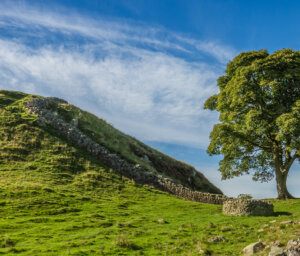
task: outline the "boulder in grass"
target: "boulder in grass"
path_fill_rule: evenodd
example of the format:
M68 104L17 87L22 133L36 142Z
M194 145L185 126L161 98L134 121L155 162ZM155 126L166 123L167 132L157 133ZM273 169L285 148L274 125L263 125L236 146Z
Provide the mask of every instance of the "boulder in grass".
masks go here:
M247 256L254 255L254 254L259 252L263 250L265 247L265 245L260 241L256 242L255 242L249 245L243 249L244 255Z
M283 248L281 248L278 246L271 246L271 249L269 254L267 255L270 256L284 256L286 255Z

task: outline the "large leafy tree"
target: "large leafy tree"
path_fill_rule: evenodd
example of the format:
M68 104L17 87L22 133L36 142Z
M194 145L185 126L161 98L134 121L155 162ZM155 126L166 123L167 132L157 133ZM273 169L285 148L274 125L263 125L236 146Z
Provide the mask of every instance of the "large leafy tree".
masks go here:
M226 75L218 77L219 94L211 96L205 103L205 109L216 110L220 112L219 123L215 125L210 136L211 141L207 150L208 154L221 154L225 157L220 161L219 166L223 180L252 172L254 180L265 181L270 181L275 175L279 199L294 198L288 191L286 182L290 168L295 161L300 161L300 51L294 51L290 49L283 49L270 54L265 50L246 52L240 54L227 64Z

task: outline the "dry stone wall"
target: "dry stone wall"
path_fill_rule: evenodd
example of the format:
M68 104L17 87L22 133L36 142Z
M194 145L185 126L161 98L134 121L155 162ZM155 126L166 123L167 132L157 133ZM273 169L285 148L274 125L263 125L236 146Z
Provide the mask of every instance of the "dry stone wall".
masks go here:
M70 124L61 118L56 113L51 110L51 105L63 103L67 105L67 102L58 98L48 97L50 98L35 98L26 103L26 107L29 112L38 116L38 124L41 126L49 126L55 129L58 133L60 135L66 138L70 142L81 148L83 148L95 156L102 162L117 171L122 175L131 179L140 184L147 184L152 186L157 189L165 191L184 199L199 202L214 204L221 204L229 198L227 196L220 194L213 194L194 191L181 185L174 183L171 179L145 171L140 166L129 163L118 155L111 152L91 139L80 131L77 126L75 121Z
M238 216L272 216L274 213L273 208L273 204L263 201L259 200L243 199L229 199L231 200L226 200L223 204L223 213L227 215Z

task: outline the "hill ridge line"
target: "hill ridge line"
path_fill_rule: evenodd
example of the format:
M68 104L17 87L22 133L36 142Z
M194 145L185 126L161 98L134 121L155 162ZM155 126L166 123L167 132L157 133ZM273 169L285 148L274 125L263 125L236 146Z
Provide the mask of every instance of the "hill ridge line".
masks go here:
M230 198L221 194L204 193L206 192L194 191L181 185L176 184L170 179L159 175L155 175L142 169L140 166L132 164L123 159L119 155L110 152L107 148L95 142L77 128L75 124L70 124L62 119L54 112L48 108L53 104L57 104L62 103L67 104L69 103L59 98L49 97L47 98L34 98L25 103L25 108L32 114L37 115L38 119L38 125L44 127L48 125L55 129L60 135L65 137L70 142L81 148L83 148L96 157L102 162L116 171L120 174L128 178L133 179L136 183L144 185L146 184L152 186L157 189L164 191L184 199L198 202L214 204L224 204L222 203Z

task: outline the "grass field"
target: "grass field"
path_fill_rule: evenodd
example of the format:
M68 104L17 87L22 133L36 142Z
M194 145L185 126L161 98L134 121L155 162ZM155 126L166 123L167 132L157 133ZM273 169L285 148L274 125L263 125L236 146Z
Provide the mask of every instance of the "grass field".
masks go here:
M231 217L222 215L221 206L204 204L182 200L147 186L141 186L126 178L120 176L112 170L84 151L69 144L62 138L56 136L55 131L41 129L35 125L36 118L27 114L21 103L29 96L13 92L1 92L0 98L0 254L7 255L204 255L239 255L245 246L260 239L268 245L277 239L284 245L292 238L296 237L295 232L300 230L300 224L288 225L280 223L285 220L300 221L300 200L279 201L273 200L275 206L276 216L268 217ZM226 241L215 243L207 241L218 234L224 236ZM267 249L261 254L267 255Z

